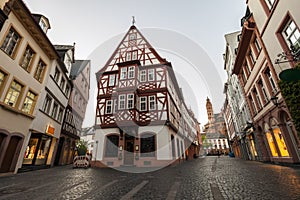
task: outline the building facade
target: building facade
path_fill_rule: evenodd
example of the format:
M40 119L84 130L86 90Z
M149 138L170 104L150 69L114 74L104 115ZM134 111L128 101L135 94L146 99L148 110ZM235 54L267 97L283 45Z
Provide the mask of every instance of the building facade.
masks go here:
M76 153L76 143L80 138L81 129L84 118L88 100L89 99L90 77L90 60L75 60L75 45L55 45L56 50L57 50L61 60L66 66L68 76L71 80L72 85L72 89L68 101L64 115L57 151L55 159L55 165L62 165L71 164L73 160Z
M48 80L49 75L53 62L59 57L46 35L45 30L42 29L34 17L23 2L24 1L1 1L0 6L1 17L0 22L1 29L0 34L0 114L0 172L16 172L22 165L27 144L31 134L32 125L33 121L37 118L39 110L38 102L42 101L43 95L43 91ZM47 25L48 21L45 17L40 16L40 20L43 20ZM41 131L45 133L46 124Z
M195 117L191 117L191 111L186 108L184 101L173 71L171 63L160 57L155 50L133 24L130 28L113 54L104 67L96 74L98 85L95 132L95 147L98 151L93 151L94 165L99 166L120 167L118 166L127 165L141 167L158 167L165 166L179 160L187 159L186 150L195 140L197 136ZM193 152L189 152L191 155L196 154Z
M249 107L255 130L255 134L260 150L261 160L268 161L286 163L294 163L299 162L299 138L289 110L283 97L279 85L279 75L283 69L287 69L294 68L299 57L300 47L299 43L300 39L299 25L300 23L300 14L297 9L300 5L300 1L294 0L287 2L277 0L273 1L262 0L258 1L250 0L246 2L248 6L246 14L242 20L242 31L233 71L239 78ZM282 58L283 53L287 55Z
M232 149L236 157L243 158L249 160L259 160L259 156L256 149L258 148L251 117L249 108L244 95L242 87L238 78L236 74L233 74L233 69L237 51L238 43L241 35L240 31L232 33L225 35L226 47L224 58L224 69L226 70L228 78L225 84L224 91L226 98L224 106L224 117L226 122L228 134ZM227 105L227 110L225 107Z

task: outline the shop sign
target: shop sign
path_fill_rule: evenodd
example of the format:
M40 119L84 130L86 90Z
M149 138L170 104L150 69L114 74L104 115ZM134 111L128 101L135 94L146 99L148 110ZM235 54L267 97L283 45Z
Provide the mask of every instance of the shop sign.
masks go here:
M47 125L46 132L47 133L53 135L54 135L55 131L55 128L50 125Z

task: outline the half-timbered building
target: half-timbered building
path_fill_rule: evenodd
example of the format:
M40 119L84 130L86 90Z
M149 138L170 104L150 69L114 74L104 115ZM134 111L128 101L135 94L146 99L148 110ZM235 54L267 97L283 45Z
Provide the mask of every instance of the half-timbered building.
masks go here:
M95 166L103 166L116 167L124 165L133 165L139 167L156 167L170 164L176 160L186 158L185 151L188 147L197 137L196 125L197 121L186 107L172 67L171 63L161 57L143 36L139 30L133 25L132 25L109 60L101 70L96 73L98 88L95 129L95 145L93 153L94 163Z

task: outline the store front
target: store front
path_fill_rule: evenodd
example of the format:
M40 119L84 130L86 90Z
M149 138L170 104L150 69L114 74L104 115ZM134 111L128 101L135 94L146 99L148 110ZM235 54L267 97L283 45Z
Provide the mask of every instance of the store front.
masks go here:
M52 141L52 137L48 135L40 133L33 133L26 148L24 156L23 165L47 165L47 161L49 154Z

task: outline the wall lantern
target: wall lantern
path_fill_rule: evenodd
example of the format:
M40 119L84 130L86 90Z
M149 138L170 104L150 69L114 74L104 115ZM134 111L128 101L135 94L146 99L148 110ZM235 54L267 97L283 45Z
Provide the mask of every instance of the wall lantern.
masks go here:
M139 145L136 145L135 148L136 151L139 151Z
M278 97L274 96L272 96L271 99L272 103L276 106L280 105L279 104L278 101Z
M123 146L121 145L120 144L119 150L122 151L123 150Z

